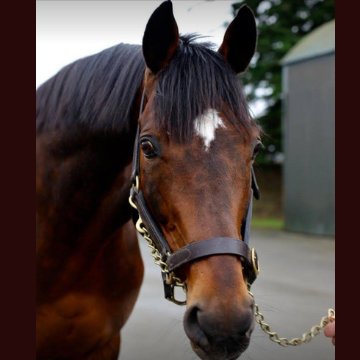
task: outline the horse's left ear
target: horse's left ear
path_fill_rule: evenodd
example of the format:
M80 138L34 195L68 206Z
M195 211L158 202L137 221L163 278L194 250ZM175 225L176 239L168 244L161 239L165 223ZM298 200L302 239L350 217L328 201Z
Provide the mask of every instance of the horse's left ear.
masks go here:
M254 54L256 48L257 36L256 23L254 15L251 9L246 5L240 6L240 8L234 20L230 24L226 30L222 44L219 49L218 52L223 55L226 60L237 74L238 73L245 71L250 62L250 61Z
M152 14L148 22L144 33L142 46L145 60L147 67L155 74L168 64L175 53L179 43L179 33L177 24L173 14L173 7L171 1L169 0L162 3Z

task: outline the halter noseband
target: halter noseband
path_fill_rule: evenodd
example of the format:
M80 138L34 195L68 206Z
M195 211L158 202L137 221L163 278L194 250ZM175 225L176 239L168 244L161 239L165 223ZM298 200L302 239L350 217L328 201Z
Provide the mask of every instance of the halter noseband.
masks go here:
M162 271L165 296L165 298L177 304L185 304L186 301L182 302L175 299L174 292L174 287L178 286L178 278L175 277L174 272L183 266L201 258L216 255L231 254L239 257L241 261L246 279L249 287L255 280L259 271L257 256L256 252L254 248L250 249L248 245L250 238L250 227L252 212L252 197L259 198L259 190L253 169L251 168L252 181L251 184L251 194L246 216L241 227L241 233L244 240L225 237L217 237L188 244L174 252L170 248L160 228L153 218L146 204L145 199L139 185L140 167L140 130L138 125L135 141L134 148L131 179L132 185L130 192L130 203L137 211L139 217L160 257L159 262L167 267L166 272ZM144 93L141 100L140 116L144 106Z

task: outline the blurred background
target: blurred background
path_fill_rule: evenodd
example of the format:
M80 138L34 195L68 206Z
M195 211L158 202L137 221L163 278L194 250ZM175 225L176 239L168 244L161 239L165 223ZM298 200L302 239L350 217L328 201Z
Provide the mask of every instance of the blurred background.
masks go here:
M264 131L263 141L265 148L256 161L256 170L262 195L261 201L255 202L254 215L254 226L259 227L274 228L313 234L334 236L335 232L335 125L335 7L334 0L247 0L246 3L254 10L258 23L259 36L257 50L249 69L242 78L250 103L257 103L262 110L255 115ZM245 1L238 1L231 4L234 14Z

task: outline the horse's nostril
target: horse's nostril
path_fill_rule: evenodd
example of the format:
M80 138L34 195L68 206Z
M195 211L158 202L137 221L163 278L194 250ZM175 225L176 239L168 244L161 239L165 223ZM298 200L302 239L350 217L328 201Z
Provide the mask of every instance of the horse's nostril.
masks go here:
M216 308L215 309L208 306L201 307L196 304L188 308L184 317L184 329L191 342L192 347L201 359L207 359L211 360L220 359L237 359L240 355L249 345L251 333L254 327L254 316L252 304L246 301L242 306L234 307L232 309Z
M237 326L239 336L249 336L251 333L253 329L254 325L254 317L253 306L250 305L246 310L244 309L239 315L238 313L237 321L234 321L235 326Z
M254 327L254 321L253 308L250 303L249 307L240 311L225 323L212 313L203 310L197 306L191 306L186 312L184 318L184 328L187 335L194 343L204 349L215 344L215 343L229 340L234 341L247 341Z
M199 324L198 317L199 312L201 311L199 307L195 306L191 306L186 312L184 318L184 328L187 335L194 343L203 349L205 349L209 346L209 342L205 334L201 328Z

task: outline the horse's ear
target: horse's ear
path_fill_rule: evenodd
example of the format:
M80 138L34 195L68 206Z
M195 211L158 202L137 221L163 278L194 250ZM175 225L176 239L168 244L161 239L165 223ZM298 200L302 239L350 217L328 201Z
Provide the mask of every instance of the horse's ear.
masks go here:
M146 26L144 34L142 47L145 60L147 67L155 74L169 63L175 52L178 46L179 40L179 33L177 24L173 15L173 7L171 1L165 1L153 12Z
M249 64L251 59L253 56L256 48L257 36L256 23L254 15L251 9L246 5L240 6L240 8L234 20L230 24L226 30L222 44L219 49L219 53L223 55L234 71L237 73L243 72Z

